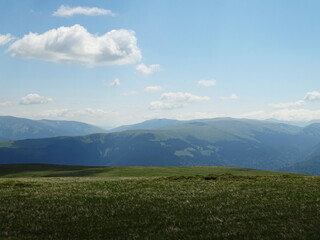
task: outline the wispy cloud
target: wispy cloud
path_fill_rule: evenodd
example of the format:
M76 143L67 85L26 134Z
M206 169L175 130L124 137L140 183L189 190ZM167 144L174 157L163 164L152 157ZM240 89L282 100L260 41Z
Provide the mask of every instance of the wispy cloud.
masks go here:
M136 69L137 73L147 76L148 75L150 75L156 72L160 71L161 68L159 64L152 64L148 66L142 63L136 66Z
M8 43L12 40L15 38L10 34L8 34L2 35L0 34L0 46L4 45Z
M240 118L257 119L265 119L269 117L267 113L265 111L261 110L257 110L257 111L246 112L239 115L235 116L236 118Z
M61 117L65 117L71 112L67 109L54 109L52 110L46 110L41 112L37 114L39 116L37 117L52 118L50 117L54 118Z
M293 121L308 121L316 119L320 119L320 110L300 109L283 109L272 113L271 116L273 118L280 119L278 120Z
M86 28L78 24L70 27L58 27L60 28L50 30L42 34L30 33L10 45L8 49L15 57L36 59L53 62L79 64L88 66L119 65L129 64L135 62L140 61L141 57L141 52L137 45L137 41L134 31L123 29L110 31L100 36L89 33Z
M137 95L140 93L137 91L133 90L131 91L122 93L121 95L124 96L132 96Z
M318 91L310 91L312 92L307 92L306 97L305 95L304 100L309 101L313 101L320 100L320 92Z
M212 79L208 80L199 80L197 84L198 86L203 87L212 87L216 85L216 80Z
M12 102L10 101L0 101L0 106L5 107L13 105L12 104Z
M53 99L51 98L45 97L38 94L32 93L33 94L29 94L21 98L20 103L20 104L24 105L39 104L44 104L48 103L53 102Z
M149 87L145 87L144 90L146 92L155 92L160 91L164 88L160 86L147 86Z
M121 85L120 80L119 78L115 78L112 82L104 82L104 85L108 87L113 87L120 86Z
M166 92L168 93L163 93L160 98L159 101L152 101L149 105L149 109L155 110L168 109L166 110L181 108L189 104L202 102L210 100L210 98L206 96L198 96L190 93L176 92Z
M292 108L304 106L306 104L305 101L301 100L293 102L287 102L275 104L270 104L268 105L269 107L281 109L286 108Z
M223 96L219 98L223 101L230 101L238 99L238 96L236 94L232 94L229 96Z
M84 6L71 7L66 5L62 5L51 15L59 17L68 17L76 15L81 15L94 16L101 15L114 16L117 15L110 10L101 8L93 7L82 7Z

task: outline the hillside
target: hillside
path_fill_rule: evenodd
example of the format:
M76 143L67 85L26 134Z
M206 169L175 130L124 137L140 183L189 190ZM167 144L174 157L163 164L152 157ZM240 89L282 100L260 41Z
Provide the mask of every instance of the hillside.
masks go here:
M42 164L3 164L0 169L0 177L5 178L14 178L37 177L151 177L184 176L192 176L199 175L203 176L210 175L214 175L231 174L235 176L280 176L284 175L293 176L297 176L300 174L274 171L267 171L244 168L220 167L214 167L210 166L204 167L119 167L73 166Z
M210 119L198 121L183 122L156 130L143 130L127 131L104 134L98 134L76 137L61 137L41 139L32 139L4 142L0 144L0 159L1 164L24 163L41 163L71 165L106 166L225 166L272 170L287 170L295 164L304 160L320 141L320 130L316 125L303 128L285 124L254 120L240 119ZM319 170L314 169L318 175Z
M79 136L88 134L106 132L102 129L88 124L72 121L65 121L43 120L33 120L8 116L0 116L0 141L13 140L18 140L32 138L44 138L60 136Z

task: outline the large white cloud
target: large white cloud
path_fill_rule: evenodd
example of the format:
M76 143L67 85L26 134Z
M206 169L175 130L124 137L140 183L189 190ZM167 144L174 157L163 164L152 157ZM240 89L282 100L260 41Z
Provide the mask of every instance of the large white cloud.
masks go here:
M199 80L197 84L198 86L205 87L212 87L216 85L216 80L212 79L208 80Z
M101 8L93 7L82 7L84 6L71 7L66 5L62 5L51 15L59 17L69 17L75 15L81 15L94 16L101 15L114 16L117 15L110 10Z
M313 101L320 100L320 92L318 91L310 91L312 92L307 92L306 96L303 98L308 101Z
M14 57L37 59L61 63L68 63L79 64L89 66L118 65L122 65L140 61L141 57L141 52L137 45L137 41L134 31L125 29L113 30L100 36L89 33L86 28L78 24L70 27L58 27L60 28L50 30L42 34L30 33L10 45L8 49Z
M137 73L141 74L146 76L154 73L160 71L161 68L159 64L152 64L148 66L142 63L136 66L136 69Z
M24 105L37 104L44 104L48 103L53 102L53 99L48 97L40 96L39 94L31 93L21 98L20 103L20 104Z
M287 102L275 104L270 104L268 105L269 107L281 109L286 108L291 108L304 106L306 104L305 101L301 100L293 102Z
M0 46L7 44L9 42L15 38L10 34L7 34L3 35L0 34Z
M189 104L193 103L197 103L210 100L210 98L206 96L198 96L190 93L178 92L166 92L168 93L163 93L160 98L159 101L152 101L149 105L149 109L155 110L168 109L174 109L181 108Z

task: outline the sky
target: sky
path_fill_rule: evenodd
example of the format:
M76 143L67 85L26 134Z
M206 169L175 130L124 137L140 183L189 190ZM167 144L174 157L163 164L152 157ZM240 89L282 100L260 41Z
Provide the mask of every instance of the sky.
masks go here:
M105 127L113 127L156 118L191 119L222 117L265 119L271 118L289 121L308 121L320 118L320 1L302 0L200 0L176 1L162 0L89 0L63 1L23 0L0 0L0 114L33 119L73 120Z

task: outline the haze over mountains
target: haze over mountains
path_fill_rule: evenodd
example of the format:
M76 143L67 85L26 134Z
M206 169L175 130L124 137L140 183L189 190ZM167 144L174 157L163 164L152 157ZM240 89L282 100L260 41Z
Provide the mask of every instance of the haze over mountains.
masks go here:
M99 129L86 124L59 122L65 128L67 123L72 126L85 126L81 131L73 131L74 134L83 136L67 136L71 131L61 130L63 137L59 137L39 139L30 139L15 141L5 141L0 143L0 163L46 163L72 165L129 166L227 166L272 170L291 171L314 174L320 174L320 123L314 123L304 127L267 121L225 118L218 118L214 119L207 119L187 121L182 121L163 119L152 120L137 124L118 128L109 133L99 133L86 135L86 131L99 131ZM35 121L43 125L53 125L55 129L59 128L57 121ZM58 129L55 133L59 133Z

